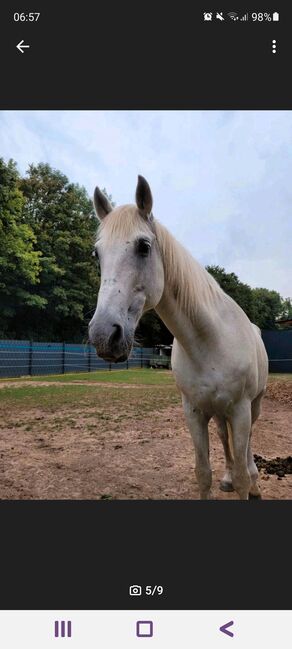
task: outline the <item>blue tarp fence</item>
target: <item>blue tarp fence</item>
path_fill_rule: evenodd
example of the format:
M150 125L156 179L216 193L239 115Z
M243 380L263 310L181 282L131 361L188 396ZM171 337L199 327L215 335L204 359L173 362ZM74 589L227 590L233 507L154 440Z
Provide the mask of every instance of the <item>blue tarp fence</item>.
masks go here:
M90 345L48 342L37 342L21 340L0 340L0 377L4 378L24 376L31 376L66 373L71 372L89 372L101 369L106 370L123 369L135 367L148 367L155 354L154 348L145 348L137 347L133 348L130 358L126 362L117 364L110 364L97 357L94 347ZM262 336L268 354L270 372L279 373L292 373L292 330L275 330L271 331L262 331Z
M292 373L292 329L286 330L266 330L262 331L262 335L269 359L269 371L272 373Z
M147 367L153 355L153 348L134 348L127 362L116 364L111 364L96 356L96 352L93 346L89 345L48 342L36 342L21 340L0 340L0 377L4 378L24 376L31 376L55 374L59 374L71 372L87 372L99 370L125 369L133 367Z

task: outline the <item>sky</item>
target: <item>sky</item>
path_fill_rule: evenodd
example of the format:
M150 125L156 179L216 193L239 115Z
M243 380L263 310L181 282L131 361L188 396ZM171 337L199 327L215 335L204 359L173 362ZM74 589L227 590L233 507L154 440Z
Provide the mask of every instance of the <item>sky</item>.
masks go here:
M292 295L292 111L1 111L0 116L0 158L16 160L20 173L24 175L30 163L46 162L67 175L70 181L84 185L91 197L96 185L107 190L117 204L133 203L138 174L142 174L150 184L154 201L153 213L202 265L215 264L237 274L240 280L253 287L263 287L276 290L285 298Z

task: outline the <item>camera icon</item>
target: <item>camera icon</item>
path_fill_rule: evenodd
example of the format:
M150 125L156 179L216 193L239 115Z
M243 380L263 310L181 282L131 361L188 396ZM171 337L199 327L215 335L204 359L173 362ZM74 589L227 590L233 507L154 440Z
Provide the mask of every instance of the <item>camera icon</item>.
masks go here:
M129 595L132 596L141 596L142 594L142 587L139 585L133 585L129 587Z

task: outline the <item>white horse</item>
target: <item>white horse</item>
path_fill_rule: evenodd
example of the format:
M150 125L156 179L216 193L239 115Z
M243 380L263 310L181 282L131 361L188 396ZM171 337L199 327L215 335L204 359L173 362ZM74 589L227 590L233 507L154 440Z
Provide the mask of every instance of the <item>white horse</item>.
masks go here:
M94 205L100 222L96 250L100 260L101 280L96 311L89 325L89 338L100 357L113 362L122 362L129 356L138 322L145 311L154 308L174 337L171 363L176 383L181 392L185 417L194 443L196 460L196 473L201 499L209 499L212 479L209 458L208 423L212 416L216 421L226 460L226 471L220 487L227 492L235 489L241 500L260 496L257 480L258 474L251 448L251 426L259 416L261 399L265 391L268 373L268 359L259 329L249 319L237 303L222 290L215 280L152 215L152 197L149 185L143 177L138 176L135 205L127 205L113 209L105 196L97 187L94 196Z

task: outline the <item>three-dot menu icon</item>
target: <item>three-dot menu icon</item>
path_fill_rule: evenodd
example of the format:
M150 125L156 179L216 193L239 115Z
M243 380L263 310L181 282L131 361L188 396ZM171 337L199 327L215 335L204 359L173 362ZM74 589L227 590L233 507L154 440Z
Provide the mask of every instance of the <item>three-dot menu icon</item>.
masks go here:
M275 54L277 50L276 47L277 44L276 39L273 39L272 42L272 53Z

